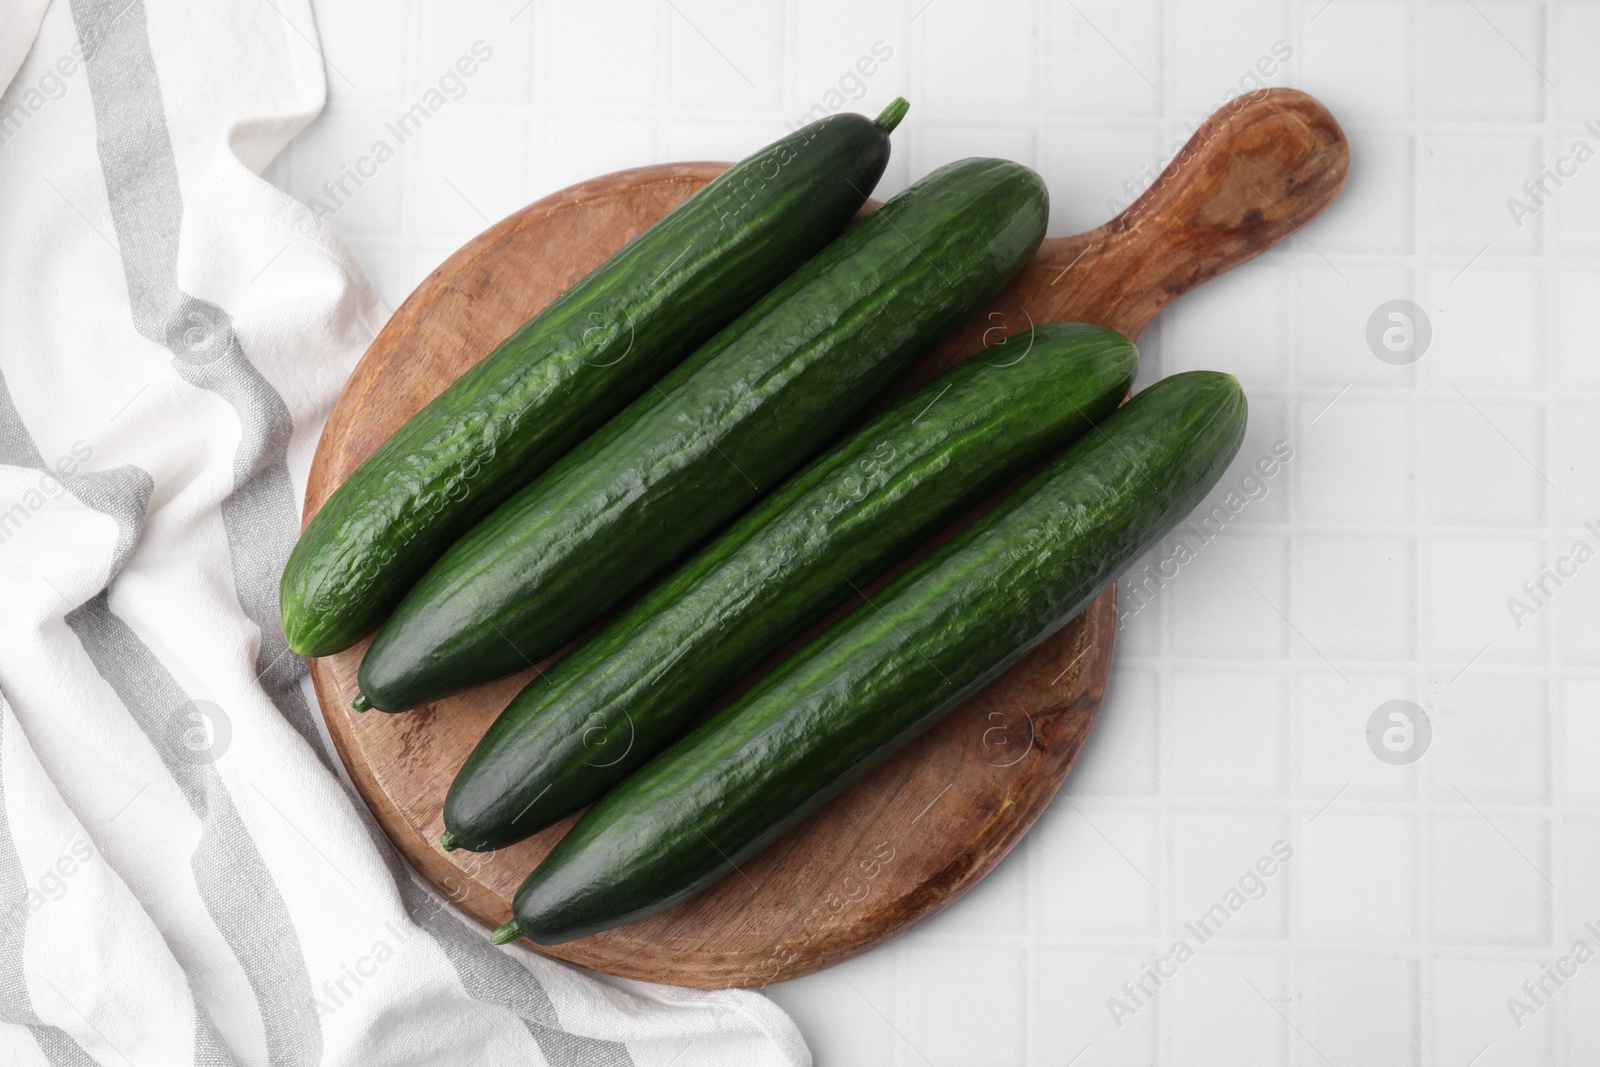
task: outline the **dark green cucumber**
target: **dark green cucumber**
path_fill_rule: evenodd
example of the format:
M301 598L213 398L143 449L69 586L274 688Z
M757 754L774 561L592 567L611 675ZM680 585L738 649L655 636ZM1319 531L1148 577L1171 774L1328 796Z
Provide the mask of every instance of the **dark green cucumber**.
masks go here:
M1247 405L1235 379L1221 373L1191 372L1166 379L1132 399L1014 494L787 660L766 678L592 806L518 890L512 921L495 933L496 942L524 935L542 944L559 943L656 913L711 885L916 736L1063 625L1189 512L1218 481L1243 439Z
M675 737L715 696L983 497L1071 441L1112 412L1132 384L1139 358L1132 342L1107 328L1073 323L1048 326L1009 339L1002 349L972 358L906 397L787 482L656 587L529 684L491 727L458 774L445 802L446 846L483 850L512 844L593 801Z
M894 198L828 246L617 417L513 497L450 548L402 601L366 653L358 677L363 697L375 707L398 711L523 668L562 647L624 597L801 465L911 362L995 294L1033 254L1044 234L1049 198L1040 176L1017 163L973 158L943 167Z
M826 117L743 160L681 204L549 305L401 427L330 497L302 535L282 577L279 602L288 646L302 655L323 656L348 647L377 627L415 581L461 534L603 423L833 238L860 208L888 163L890 132L906 111L899 99L875 122L854 113Z

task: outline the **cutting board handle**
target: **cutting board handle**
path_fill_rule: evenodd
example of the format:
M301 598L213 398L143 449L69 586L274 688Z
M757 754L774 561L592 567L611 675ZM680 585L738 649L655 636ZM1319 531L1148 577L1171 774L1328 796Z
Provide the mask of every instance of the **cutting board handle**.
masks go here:
M1325 106L1299 90L1275 88L1238 97L1209 116L1146 192L1112 221L1088 233L1046 241L1038 265L1049 269L1052 280L1025 305L1034 320L1041 323L1067 318L1072 308L1099 307L1102 323L1135 336L1168 302L1292 235L1333 201L1346 181L1349 161L1347 138Z
M1311 95L1280 87L1235 98L1208 118L1143 194L1110 222L1082 234L1045 240L1034 260L981 312L973 316L922 361L892 395L920 385L964 359L1034 326L1063 321L1089 321L1113 328L1135 340L1156 314L1178 297L1295 234L1338 196L1348 176L1349 150L1345 135L1328 110Z

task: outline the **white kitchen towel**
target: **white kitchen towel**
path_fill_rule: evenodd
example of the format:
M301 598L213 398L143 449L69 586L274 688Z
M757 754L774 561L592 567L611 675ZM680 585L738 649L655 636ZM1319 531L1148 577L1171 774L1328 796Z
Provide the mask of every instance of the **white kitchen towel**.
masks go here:
M792 1065L811 1061L790 1020L759 994L669 990L591 976L518 947L503 950L415 881L341 779L299 660L284 647L277 612L277 579L296 534L307 464L332 398L387 314L342 242L304 206L257 174L323 107L326 83L307 1L59 0L46 9L29 51L28 2L8 4L2 45L24 54L0 102L0 737L0 1064L207 1065Z
M48 0L0 0L0 88L9 83L27 55L36 36L42 16L48 4ZM10 129L0 130L0 140L9 135ZM12 107L20 103L25 107L32 102L12 101Z

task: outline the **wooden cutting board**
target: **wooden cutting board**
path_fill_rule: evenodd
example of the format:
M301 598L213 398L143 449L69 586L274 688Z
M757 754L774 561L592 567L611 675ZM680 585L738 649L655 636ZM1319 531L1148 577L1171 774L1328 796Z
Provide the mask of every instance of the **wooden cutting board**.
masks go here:
M950 904L994 867L1049 804L1085 742L1104 692L1116 620L1113 588L1055 636L926 735L762 855L696 899L651 919L542 951L577 964L622 976L707 988L766 984L811 973L895 937ZM1036 258L990 306L920 364L903 389L1030 325L1081 319L1136 336L1166 304L1201 283L1291 236L1335 198L1347 178L1348 150L1342 130L1317 100L1294 90L1273 90L1231 102L1207 121L1149 191L1114 220L1088 233L1045 241ZM490 227L436 269L395 313L354 371L330 416L310 470L306 517L397 427L521 323L727 166L716 162L644 167L596 178L547 197ZM508 920L514 889L571 824L570 820L512 848L484 855L439 850L442 801L458 766L533 671L400 715L350 711L363 645L310 663L315 686L334 741L357 787L399 849L434 887L491 927ZM1227 370L1227 352L1203 354L1218 370Z

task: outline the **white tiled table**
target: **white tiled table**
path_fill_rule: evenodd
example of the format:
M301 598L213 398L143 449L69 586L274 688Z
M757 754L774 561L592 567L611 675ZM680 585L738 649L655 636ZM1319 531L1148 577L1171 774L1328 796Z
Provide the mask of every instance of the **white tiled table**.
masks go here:
M1300 237L1178 303L1144 338L1141 383L1196 366L1235 372L1252 397L1252 428L1227 488L1280 441L1295 455L1124 629L1104 716L1076 774L1024 844L974 893L910 937L842 967L769 991L798 1018L823 1064L1438 1064L1591 1064L1600 1060L1600 962L1588 962L1536 1004L1522 989L1582 939L1599 952L1600 795L1600 562L1587 562L1518 627L1507 602L1573 546L1600 511L1600 165L1588 161L1518 227L1506 202L1581 139L1600 149L1599 3L1035 0L521 2L385 5L372 0L330 0L317 8L332 90L328 110L270 172L302 199L317 196L433 86L446 103L332 215L391 305L472 233L534 198L595 173L654 161L741 156L842 86L859 58L887 52L850 106L873 114L897 93L913 101L880 196L954 157L997 153L1035 165L1051 184L1054 234L1098 225L1260 58L1288 51L1267 81L1315 92L1346 126L1355 163L1345 197ZM1367 718L1389 699L1414 700L1432 720L1432 749L1406 767L1381 762L1366 744ZM1367 320L1380 303L1402 297L1424 307L1434 339L1415 366L1390 366L1368 349ZM1205 944L1186 929L1281 840L1294 852ZM1194 950L1142 1007L1122 990L1182 937ZM479 40L493 52L466 79L439 81Z

